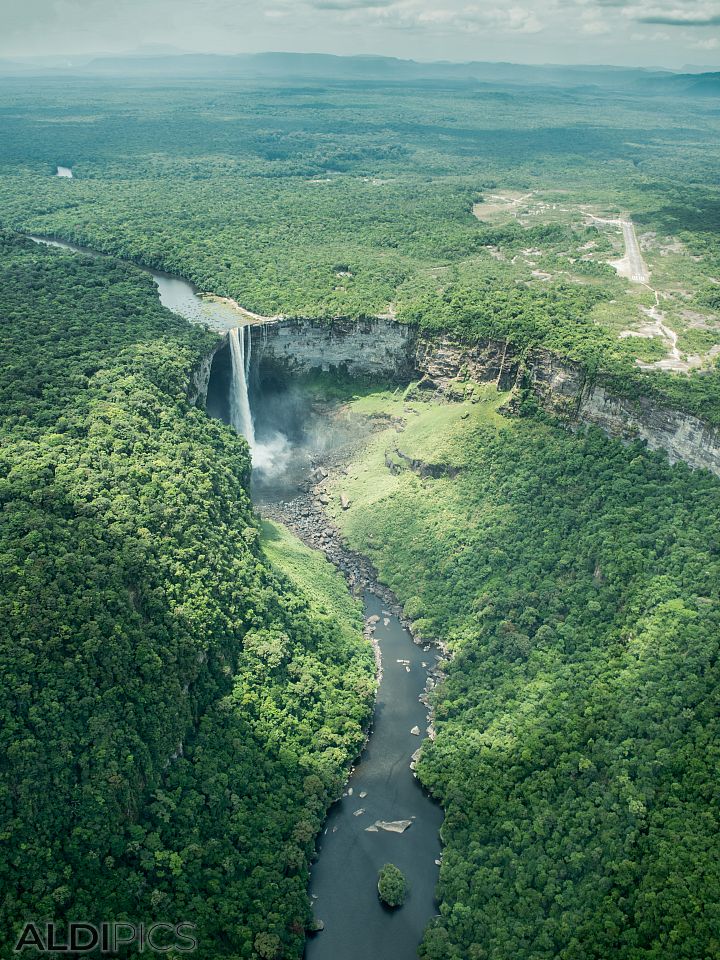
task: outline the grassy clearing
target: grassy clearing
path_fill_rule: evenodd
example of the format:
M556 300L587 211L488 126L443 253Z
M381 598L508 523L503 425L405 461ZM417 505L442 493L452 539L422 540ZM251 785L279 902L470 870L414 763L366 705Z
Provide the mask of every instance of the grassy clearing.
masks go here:
M382 537L378 538L376 520L380 514L401 516L408 537L418 544L436 531L459 530L472 520L454 481L442 478L433 480L421 477L410 469L405 458L452 470L467 468L474 455L465 438L476 434L514 428L514 422L504 418L497 410L509 395L497 391L491 384L474 387L476 402L443 403L405 398L386 392L366 396L349 405L355 415L386 415L389 426L373 435L359 456L348 466L347 474L334 482L329 510L353 547L370 554L384 580L405 599L407 578L412 576L413 560L411 551L407 565L396 555L388 556L383 549ZM350 499L350 508L343 511L340 504L341 493ZM412 511L398 510L398 505L413 503ZM425 490L433 490L432 499L425 496Z
M332 613L348 633L360 634L362 630L362 604L352 597L342 576L325 558L321 552L307 547L287 528L266 519L261 525L261 543L264 551L274 568L289 579L310 601L315 611L320 614Z

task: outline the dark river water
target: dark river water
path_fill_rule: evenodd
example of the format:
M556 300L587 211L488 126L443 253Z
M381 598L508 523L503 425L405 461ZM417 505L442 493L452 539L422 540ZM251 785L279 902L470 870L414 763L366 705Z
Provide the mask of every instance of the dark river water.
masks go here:
M307 942L306 960L415 960L424 928L436 911L434 893L439 869L435 862L440 856L439 833L443 811L422 790L409 767L413 752L419 747L427 726L426 709L418 700L426 685L427 667L435 665L434 653L416 645L397 617L384 615L381 601L371 593L365 593L365 614L381 616L375 634L382 651L383 675L378 694L372 734L341 799L332 808L318 843L319 857L312 870L310 890L316 918L323 921L326 928ZM390 862L399 866L409 882L409 894L403 907L392 911L383 907L377 893L378 869ZM412 825L401 834L383 831L369 832L365 829L379 821L412 820ZM420 727L421 737L410 733L414 726Z
M398 618L388 613L374 593L364 594L365 617L378 616L375 635L381 649L383 668L371 735L341 799L331 809L317 846L319 856L312 869L310 888L315 918L324 922L324 930L307 940L305 960L415 960L424 928L436 912L434 889L438 879L442 810L421 789L410 768L411 757L426 735L427 709L418 699L425 689L429 669L435 665L434 651L417 646ZM238 313L227 304L203 300L190 282L159 271L142 268L154 278L162 304L194 323L202 323L222 332L241 325ZM395 911L383 907L377 893L378 870L388 862L400 867L410 886L405 904ZM296 490L297 471L288 470L277 489L265 486L263 501L292 496L287 477ZM94 256L102 255L92 250L62 241L33 237L34 241ZM409 819L412 823L402 834L379 829L368 831L378 821L390 822ZM299 473L305 475L311 468L306 455ZM410 733L417 726L421 735ZM324 433L333 429L327 422Z

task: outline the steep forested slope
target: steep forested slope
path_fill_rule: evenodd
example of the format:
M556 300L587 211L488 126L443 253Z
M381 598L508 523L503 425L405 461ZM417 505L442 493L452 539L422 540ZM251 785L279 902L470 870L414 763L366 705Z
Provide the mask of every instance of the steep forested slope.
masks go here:
M422 955L428 960L624 960L716 957L720 952L720 664L720 483L707 473L669 466L663 456L608 440L598 433L575 437L537 420L504 421L493 410L499 400L488 393L479 405L435 405L387 398L387 411L408 421L404 433L382 433L337 484L351 499L350 510L335 509L353 547L369 553L423 636L445 638L454 655L435 697L437 740L424 748L418 775L446 807L440 919L427 933ZM392 452L396 445L410 461L433 463L433 476L419 476Z
M289 957L300 953L307 915L306 868L314 838L347 759L358 749L371 700L374 665L354 623L328 613L331 597L320 584L312 601L274 572L261 552L246 489L249 469L247 446L229 429L188 404L185 394L188 371L214 339L160 308L152 282L137 271L106 260L76 258L3 234L0 238L0 405L2 449L0 456L0 612L2 743L0 766L2 939L9 946L19 920L52 918L188 920L197 924L200 956Z

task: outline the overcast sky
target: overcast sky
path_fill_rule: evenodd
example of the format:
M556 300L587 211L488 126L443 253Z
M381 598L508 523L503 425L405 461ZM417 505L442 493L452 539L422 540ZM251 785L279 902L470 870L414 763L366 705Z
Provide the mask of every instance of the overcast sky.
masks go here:
M508 60L530 63L606 63L677 67L687 64L720 65L720 0L504 0L472 2L461 0L205 0L0 0L0 57L35 55L133 51L142 45L169 44L188 51L235 53L273 50L351 54L382 54L406 58L464 60Z

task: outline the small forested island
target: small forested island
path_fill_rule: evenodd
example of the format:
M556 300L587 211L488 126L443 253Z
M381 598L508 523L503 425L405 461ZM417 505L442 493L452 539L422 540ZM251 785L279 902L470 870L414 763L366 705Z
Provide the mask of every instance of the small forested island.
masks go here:
M709 960L720 955L720 214L718 73L288 55L146 55L26 63L0 60L0 710L0 946L9 957L29 920L66 937L72 922L192 925L197 960Z
M407 882L402 872L393 864L386 864L380 869L378 877L378 894L383 903L392 908L402 907L407 895Z

